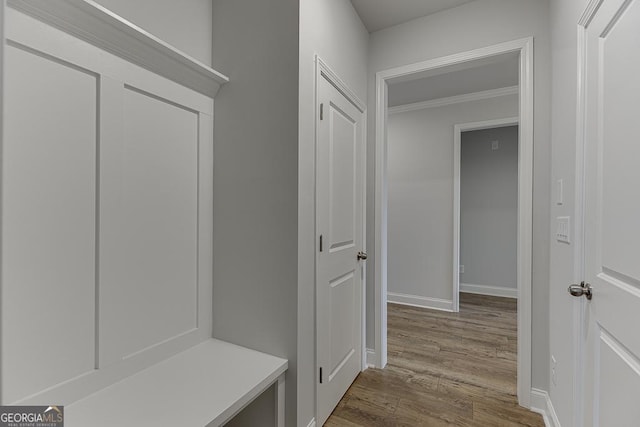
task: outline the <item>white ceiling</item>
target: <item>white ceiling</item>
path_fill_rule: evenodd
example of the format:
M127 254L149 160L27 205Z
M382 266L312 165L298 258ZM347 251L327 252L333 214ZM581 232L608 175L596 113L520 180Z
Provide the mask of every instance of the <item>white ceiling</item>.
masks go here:
M467 3L474 0L350 0L360 17L369 32L374 32L384 28L403 23L411 20L417 18L432 14Z
M389 107L400 105L495 89L519 85L519 54L514 52L509 54L499 55L481 60L463 63L454 66L441 68L394 81L389 83L388 102Z

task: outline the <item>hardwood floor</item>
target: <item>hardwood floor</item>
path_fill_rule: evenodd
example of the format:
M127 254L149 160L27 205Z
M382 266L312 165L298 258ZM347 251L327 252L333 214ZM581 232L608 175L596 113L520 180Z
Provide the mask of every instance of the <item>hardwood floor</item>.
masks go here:
M451 313L393 304L388 305L388 365L384 370L369 369L359 375L324 426L456 426L495 427L521 426L544 427L543 417L518 406L516 395L516 354L517 348L516 301L511 299L460 293L460 313Z

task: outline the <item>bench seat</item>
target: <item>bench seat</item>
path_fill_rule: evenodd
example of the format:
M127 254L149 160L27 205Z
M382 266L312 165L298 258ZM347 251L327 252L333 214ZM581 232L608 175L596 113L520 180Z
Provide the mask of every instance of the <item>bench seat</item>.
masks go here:
M214 339L208 340L65 407L65 427L160 426L202 427L223 425L258 396L272 385L277 383L276 398L276 425L284 426L284 374L288 365L287 360Z

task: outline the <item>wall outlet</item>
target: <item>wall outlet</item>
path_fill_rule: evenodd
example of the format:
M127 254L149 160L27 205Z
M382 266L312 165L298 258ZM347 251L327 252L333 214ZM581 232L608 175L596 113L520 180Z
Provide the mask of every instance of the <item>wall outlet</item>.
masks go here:
M462 274L464 273L464 265L459 265L459 273Z
M554 356L552 354L551 359L551 380L554 386L557 386L557 376L556 372L557 362Z

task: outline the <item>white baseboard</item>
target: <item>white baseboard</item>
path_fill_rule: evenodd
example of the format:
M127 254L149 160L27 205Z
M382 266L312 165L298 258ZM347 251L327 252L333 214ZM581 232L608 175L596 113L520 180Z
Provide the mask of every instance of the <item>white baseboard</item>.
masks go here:
M387 302L412 306L417 307L433 309L452 312L453 310L453 302L449 300L411 295L403 294L399 293L387 292Z
M554 408L549 396L548 392L543 390L532 388L531 393L531 410L534 412L540 413L543 417L546 427L561 427L561 426Z
M308 427L316 427L316 421L314 417L309 423L307 426Z
M367 348L366 351L366 367L369 368L375 368L376 366L377 356L374 349L371 349Z
M474 284L460 283L460 292L462 292L485 295L501 297L513 298L518 299L518 288L512 288L492 286Z

